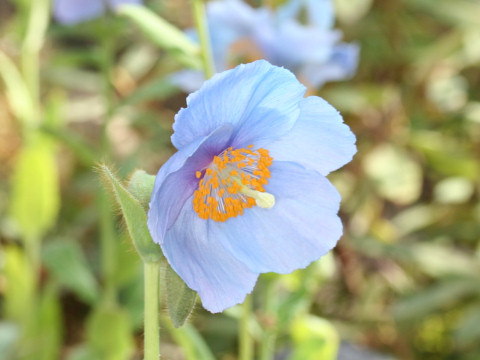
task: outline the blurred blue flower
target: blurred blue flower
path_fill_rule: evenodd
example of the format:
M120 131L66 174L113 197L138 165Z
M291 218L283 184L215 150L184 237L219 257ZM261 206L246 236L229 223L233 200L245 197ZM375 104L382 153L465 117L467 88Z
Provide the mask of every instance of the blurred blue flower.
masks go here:
M240 0L224 0L207 3L207 14L216 71L220 72L227 69L231 63L235 63L235 56L244 62L264 58L275 65L285 67L295 73L303 83L316 88L321 87L325 82L343 80L353 76L357 68L359 49L356 44L341 43L342 32L332 29L334 24L334 10L330 0L291 0L274 12L267 8L254 9ZM198 71L184 70L172 75L172 82L187 92L197 90L205 79ZM299 21L303 9L305 9L306 24ZM194 31L188 30L189 34L195 39Z
M157 175L148 213L148 226L155 242L159 243L171 266L191 288L199 293L204 307L212 312L219 312L242 301L252 290L259 274L267 272L287 273L306 266L332 249L342 234L342 224L337 214L341 197L325 175L349 162L356 151L354 136L337 111L321 98L314 96L304 98L306 89L289 70L272 65L263 59L215 75L187 98L187 107L176 114L172 142L178 151L162 166Z
M108 5L113 11L119 6L123 4L141 4L143 0L54 0L53 13L54 17L59 22L66 25L71 25L96 18L104 14Z

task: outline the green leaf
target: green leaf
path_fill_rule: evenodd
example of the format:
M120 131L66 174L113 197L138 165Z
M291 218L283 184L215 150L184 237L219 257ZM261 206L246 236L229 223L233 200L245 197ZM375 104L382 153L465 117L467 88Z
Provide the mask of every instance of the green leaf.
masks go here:
M139 103L144 101L155 100L159 100L164 99L181 91L177 86L173 85L169 79L165 78L159 78L161 79L156 79L143 85L127 96L122 102L123 105L130 105Z
M93 304L99 297L99 291L97 283L93 274L79 246L75 242L59 240L58 241L47 243L43 252L43 259L46 266L55 278L63 285L75 293L79 298L88 303Z
M454 305L473 293L478 293L480 290L477 279L468 277L456 277L451 279L445 280L424 289L418 291L411 295L397 301L392 310L395 318L402 321L415 321L432 313Z
M454 337L461 346L473 344L478 344L480 340L480 305L475 305L466 312L463 317L460 321L458 326L454 334Z
M196 301L197 293L189 288L170 266L167 266L166 273L166 304L168 312L174 326L178 328L182 326L188 318L193 310Z
M84 166L90 167L94 165L97 160L97 154L90 144L86 143L81 137L74 133L65 129L58 129L52 126L45 126L40 129L45 133L55 138L60 141L66 146L70 148L75 154L78 159L82 162Z
M180 346L184 353L186 360L214 360L215 358L212 352L202 337L198 332L192 325L187 323L181 328L174 328L168 321L164 321L164 325L168 330L174 339L176 343Z
M38 239L55 223L60 203L58 173L53 148L47 139L39 137L34 141L23 148L19 156L12 178L11 214L18 224L20 232L25 239Z
M7 322L0 322L0 354L6 358L4 359L14 359L14 354L15 346L20 337L21 332L18 324Z
M36 274L32 271L32 267L25 255L18 247L14 246L3 246L2 263L3 261L2 271L5 281L5 287L6 291L3 292L2 313L6 319L11 319L23 325L29 321L29 317L33 316L32 312L35 287L35 280Z
M292 324L291 332L293 340L295 344L293 353L288 360L318 359L327 360L336 360L340 341L338 333L332 324L326 320L312 315L309 315L298 319Z
M475 276L480 273L480 267L475 259L473 258L467 253L451 247L432 243L421 243L417 244L411 244L408 248L411 253L411 261L416 264L419 268L427 274L433 277L440 277L450 275L456 275Z
M84 344L77 346L69 352L66 358L66 360L102 360L94 351L94 350L90 348L87 344Z
M176 58L180 62L188 67L201 69L201 61L199 57L199 46L187 37L183 32L160 17L150 10L145 7L136 5L124 5L119 7L117 12L133 21L148 38L161 48L164 49Z
M374 181L376 190L385 198L399 204L409 204L417 200L421 193L422 179L422 169L404 150L387 144L383 144L375 149L365 158L364 163L365 170L369 177Z
M129 359L133 352L134 348L134 344L131 332L131 326L128 314L119 308L113 307L102 307L97 309L87 321L86 335L88 343L88 346L99 359L112 360L124 360Z
M162 256L160 246L154 243L149 232L147 225L147 216L142 206L139 202L120 182L106 165L100 165L100 168L106 180L111 187L120 206L127 225L128 230L134 244L143 261L147 262L158 261Z

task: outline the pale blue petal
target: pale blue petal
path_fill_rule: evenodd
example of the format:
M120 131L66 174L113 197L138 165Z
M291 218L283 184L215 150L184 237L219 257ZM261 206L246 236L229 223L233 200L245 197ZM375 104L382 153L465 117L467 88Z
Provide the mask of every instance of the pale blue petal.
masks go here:
M241 0L224 0L220 1L212 1L207 3L207 14L208 22L217 25L217 29L227 29L234 32L237 36L248 37L256 27L258 24L270 21L271 13L265 8L260 8L256 9L251 7Z
M326 82L343 80L351 78L355 73L357 68L359 57L359 46L355 44L349 44L343 43L337 45L333 48L329 58L325 63L314 63L306 64L299 72L299 76L313 86L317 88L321 87Z
M187 93L191 93L198 90L202 85L205 80L205 76L203 71L191 70L184 70L173 73L169 77L169 81L174 85L178 87L182 90Z
M284 66L295 72L300 64L310 63L321 63L326 62L331 56L334 46L341 38L341 33L337 31L327 31L313 27L306 27L294 21L287 21L276 27L265 25L263 29L255 34L255 40L264 53L267 60L278 66Z
M232 128L228 124L217 129L208 136L200 140L195 142L173 155L171 159L160 169L157 175L149 207L148 216L148 227L154 241L161 244L163 242L166 231L171 227L176 220L186 200L191 196L198 186L198 180L196 177L196 171L201 170L208 166L214 157L220 153L228 146L228 142L232 134Z
M254 272L267 272L288 273L296 269L304 268L311 262L320 258L333 248L342 234L342 224L337 214L340 202L340 196L334 187L325 177L314 171L306 169L294 163L274 162L271 168L271 177L264 189L275 196L275 205L270 209L255 207L245 210L243 215L228 219L226 222L213 223L209 230L209 237L223 244L226 249Z
M356 152L355 137L348 127L344 124L341 116L338 111L324 100L314 95L303 100L300 105L301 111L300 117L292 130L285 136L268 146L269 151L274 160L283 161L294 161L299 163L307 168L315 170L324 175L339 168L350 161Z
M309 24L325 29L329 29L333 27L335 20L335 13L333 5L331 0L305 0L306 4L307 11L307 15L309 20Z
M71 25L84 21L86 21L97 17L101 15L105 12L105 6L103 0L55 0L53 7L53 14L56 20L62 24Z
M164 254L171 266L190 288L198 292L204 308L214 313L222 311L227 308L242 302L247 294L253 290L258 275L250 270L227 251L223 247L217 239L208 235L210 222L199 218L192 205L193 197L190 197L185 203L183 208L175 223L165 235L165 240L161 246Z
M126 4L130 4L139 5L143 3L143 1L141 0L108 0L110 7L114 10L116 10L117 7Z
M175 117L174 130L172 142L177 149L181 149L197 139L207 135L217 128L230 123L234 130L231 146L236 147L241 147L253 144L260 146L273 140L289 131L299 116L299 108L298 104L303 97L305 90L292 73L285 69L273 66L264 60L259 60L213 76L210 80L205 82L199 91L189 95L187 99L187 108L182 109Z
M302 9L302 7L305 9L309 25L314 25L319 28L324 29L331 29L335 20L334 8L331 0L290 0L284 5L278 8L277 13L277 18L279 23L294 19L298 19Z

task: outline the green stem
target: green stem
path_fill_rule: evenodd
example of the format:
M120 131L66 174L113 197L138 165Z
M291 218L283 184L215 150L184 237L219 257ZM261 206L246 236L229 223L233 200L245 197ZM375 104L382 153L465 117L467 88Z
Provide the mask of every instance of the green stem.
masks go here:
M102 125L102 145L103 156L110 157L110 142L108 138L107 129L109 123L115 111L115 94L112 82L111 72L115 65L114 61L115 43L114 45L115 38L112 33L113 30L109 29L109 25L108 18L105 18L100 28L102 33L101 42L101 53L102 55L100 64L103 78L103 94L106 104L106 111Z
M249 326L250 321L252 316L252 299L251 295L248 295L245 300L242 306L242 313L240 321L239 338L239 360L249 360L253 359L253 341L251 337Z
M145 262L144 265L144 360L159 360L160 352L159 309L159 286L160 266L160 262Z
M266 325L264 325L265 328L261 344L260 345L260 360L269 360L273 359L275 347L276 335L276 320L275 316L277 304L275 293L276 287L276 283L275 279L266 279L265 284L265 292L264 296L265 301L264 306L264 314L268 322Z
M115 222L110 203L111 199L107 195L104 190L100 190L100 214L102 266L104 285L104 301L114 305L117 301L117 290L114 278L117 267L117 240L114 222ZM115 50L113 30L109 28L111 24L110 18L105 18L99 25L99 33L102 34L101 39L101 60L100 65L103 81L103 94L106 106L106 110L101 129L101 151L103 159L110 159L111 150L107 130L108 125L114 113L115 107L115 95L113 89L111 78L111 70L114 66L114 52Z
M31 5L26 35L22 47L22 54L21 58L23 75L31 96L34 101L36 107L38 108L39 104L39 85L39 54L43 45L45 35L48 25L50 7L49 9L50 0L35 0Z
M117 264L116 237L115 230L114 219L110 205L110 200L104 189L99 189L98 194L100 214L100 234L101 256L101 262L104 286L104 291L103 295L105 303L116 304L117 300L117 292L114 278Z
M205 75L207 79L211 77L215 73L215 69L214 65L209 33L204 2L203 0L192 0L193 6L193 13L198 34L200 42L201 50L201 56L203 64L204 70Z

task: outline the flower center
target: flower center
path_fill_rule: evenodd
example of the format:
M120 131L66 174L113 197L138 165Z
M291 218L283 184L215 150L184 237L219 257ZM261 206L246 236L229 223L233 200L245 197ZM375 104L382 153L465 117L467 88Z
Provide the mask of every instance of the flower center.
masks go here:
M196 171L196 177L201 178L198 189L194 192L193 207L200 218L223 222L232 217L242 215L245 208L250 208L256 205L262 208L272 208L276 202L273 195L265 192L263 186L267 184L270 177L270 167L274 159L269 156L268 150L262 149L252 150L253 144L246 148L234 149L230 147L214 158L211 164L203 171Z

